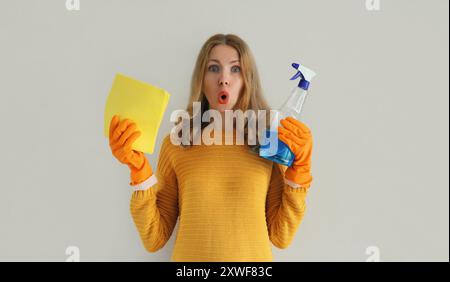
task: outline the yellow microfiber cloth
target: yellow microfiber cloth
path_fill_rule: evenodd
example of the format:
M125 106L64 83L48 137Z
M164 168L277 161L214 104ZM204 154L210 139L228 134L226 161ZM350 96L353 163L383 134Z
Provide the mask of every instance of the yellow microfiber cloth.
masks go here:
M129 119L136 123L137 129L141 132L141 136L134 142L132 149L150 154L153 153L156 139L161 122L171 95L165 90L152 85L118 73L115 78L106 103L104 115L104 136L109 138L109 128L112 117L117 114L122 119L124 118Z

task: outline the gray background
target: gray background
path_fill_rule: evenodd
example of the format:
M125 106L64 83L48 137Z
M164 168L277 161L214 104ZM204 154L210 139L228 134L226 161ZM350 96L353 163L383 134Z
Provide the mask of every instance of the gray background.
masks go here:
M295 84L287 80L292 74L290 62L298 61L317 71L305 109L304 121L312 130L314 138L313 174L315 178L308 200L308 211L291 246L285 250L273 248L275 261L366 261L366 247L377 246L381 261L449 261L449 168L448 1L391 1L381 0L380 11L368 11L364 0L340 1L136 1L81 0L80 11L67 11L64 0L28 1L0 0L0 130L0 260L64 261L66 248L73 245L79 248L81 261L168 261L173 248L175 232L165 248L154 254L147 253L142 246L129 212L129 170L113 158L103 131L103 110L115 72L121 72L167 89L172 95L158 138L156 153L147 157L155 168L162 137L170 131L169 112L187 107L190 78L199 49L207 38L216 33L236 33L247 41L255 56L267 99L274 108L279 107Z

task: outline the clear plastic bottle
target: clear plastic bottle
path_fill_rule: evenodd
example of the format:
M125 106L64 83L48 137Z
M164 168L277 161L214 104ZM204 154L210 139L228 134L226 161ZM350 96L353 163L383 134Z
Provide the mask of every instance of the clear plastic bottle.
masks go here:
M288 146L285 143L278 139L278 134L277 129L281 120L290 116L300 120L303 106L308 94L309 85L311 80L316 74L315 72L297 63L293 63L292 65L298 72L290 79L293 80L300 78L299 83L293 90L288 98L279 111L272 111L271 124L271 129L266 131L267 144L260 147L259 155L262 157L287 166L291 166L295 158L295 156Z

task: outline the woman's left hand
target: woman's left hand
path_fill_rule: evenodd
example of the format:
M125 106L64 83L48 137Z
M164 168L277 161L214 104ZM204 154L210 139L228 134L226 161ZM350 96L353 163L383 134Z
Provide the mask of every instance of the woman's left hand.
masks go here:
M278 138L287 145L295 155L295 159L291 167L288 168L285 173L285 178L303 187L309 186L312 181L311 168L311 160L313 141L310 129L303 123L291 117L281 120L282 127L278 127Z

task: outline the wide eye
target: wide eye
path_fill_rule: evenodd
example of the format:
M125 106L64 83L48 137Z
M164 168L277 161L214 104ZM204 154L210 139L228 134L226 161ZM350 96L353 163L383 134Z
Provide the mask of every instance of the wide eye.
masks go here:
M232 72L240 72L240 70L241 70L239 66L233 66L231 69Z
M211 65L208 67L208 71L217 72L219 71L219 69L218 65Z

